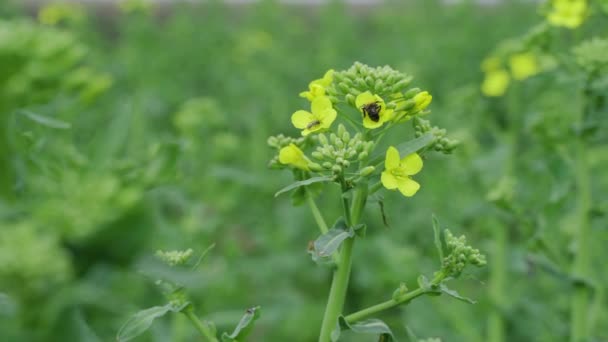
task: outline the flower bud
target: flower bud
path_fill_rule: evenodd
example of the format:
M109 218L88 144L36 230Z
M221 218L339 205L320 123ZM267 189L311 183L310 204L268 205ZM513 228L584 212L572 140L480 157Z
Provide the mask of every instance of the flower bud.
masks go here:
M342 170L341 166L336 164L332 166L332 171L335 173L341 173L342 171Z
M403 96L406 99L410 99L412 98L420 92L422 90L419 88L412 88L405 92Z
M331 162L325 162L321 165L326 169L331 169L333 165Z
M359 159L360 161L366 159L368 156L368 152L364 152L366 151L362 152L361 152L358 157L358 161Z
M318 134L318 138L320 143L323 145L327 145L328 143L327 136L326 138L325 134L320 133L322 134Z
M311 153L311 156L316 159L320 159L318 160L324 159L322 153L318 151L315 151Z
M375 167L373 166L367 166L359 171L359 174L364 177L369 175L373 173L375 171Z
M308 166L311 171L318 172L323 171L324 169L322 166L317 163L311 162L310 163L309 161Z

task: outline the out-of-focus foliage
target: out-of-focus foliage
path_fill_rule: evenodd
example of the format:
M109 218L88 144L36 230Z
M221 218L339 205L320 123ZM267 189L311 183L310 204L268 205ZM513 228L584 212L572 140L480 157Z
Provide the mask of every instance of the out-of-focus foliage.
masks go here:
M0 37L0 341L105 341L114 339L121 325L141 308L158 305L161 294L151 280L170 277L185 285L195 306L223 331L231 331L246 307L260 305L264 311L249 339L256 341L309 341L317 339L330 279L330 269L317 268L307 255L306 245L319 234L307 208L275 200L273 194L289 182L289 175L266 170L273 152L266 147L266 137L281 132L300 133L288 123L292 111L308 104L296 94L329 68L344 69L357 60L373 65L389 64L416 77L416 83L433 94L433 118L462 143L449 159L439 156L415 179L423 185L414 199L403 201L396 192L368 205L366 243L356 247L348 313L375 303L401 283L415 285L417 275L437 268L429 217L434 213L488 254L488 272L462 275L471 279L460 283L459 293L475 293L476 305L427 298L382 316L399 339L405 339L407 326L419 336L441 337L443 341L486 341L488 314L499 312L504 319L508 341L564 341L568 337L570 293L576 283L568 267L576 248L576 152L572 147L573 132L585 132L592 187L590 244L593 296L590 318L595 340L608 340L606 241L608 151L606 147L606 31L605 2L589 2L589 18L572 33L569 28L551 28L529 57L528 45L500 44L507 38L524 36L543 18L534 4L509 2L496 6L444 5L438 1L422 0L409 2L391 1L372 7L349 7L336 1L319 7L281 5L269 0L237 8L215 2L159 7L143 1L123 1L114 11L56 6L29 16L16 6L1 2ZM196 255L213 243L217 244L197 272L182 273L165 267L152 257L156 250L194 250ZM196 332L179 315L156 322L140 341L192 340ZM495 99L481 96L482 60L495 55L509 79ZM504 260L505 287L499 292L487 284L501 238L509 241ZM580 93L587 75L593 74L590 90L596 102L581 125L578 115L584 100ZM317 202L327 217L336 217L341 205L321 195ZM379 202L385 206L387 228ZM400 140L387 135L387 142Z

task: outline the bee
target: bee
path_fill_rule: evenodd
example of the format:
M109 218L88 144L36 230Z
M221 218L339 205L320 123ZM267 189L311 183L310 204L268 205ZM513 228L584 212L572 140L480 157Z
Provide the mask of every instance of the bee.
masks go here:
M321 122L319 120L315 120L311 122L306 126L306 129L310 129L320 124Z
M361 109L365 118L366 114L372 121L377 122L379 121L379 118L380 112L382 108L378 101L371 103L362 106Z

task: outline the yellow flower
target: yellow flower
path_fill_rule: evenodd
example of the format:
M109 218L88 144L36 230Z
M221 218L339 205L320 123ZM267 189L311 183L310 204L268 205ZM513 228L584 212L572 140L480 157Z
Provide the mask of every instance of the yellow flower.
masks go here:
M431 103L432 99L432 95L429 94L428 91L424 91L415 95L413 99L415 103L414 111L417 112L421 111L427 108L430 103Z
M395 147L391 146L387 150L385 162L385 169L381 175L381 181L384 187L390 190L397 189L406 197L411 197L419 190L420 184L410 178L409 176L416 174L423 168L423 162L421 158L417 153L413 153L401 159L398 151Z
M536 74L539 72L539 68L536 56L532 53L521 53L513 55L509 58L509 65L514 79L519 80L523 80Z
M586 0L552 0L552 10L547 16L549 23L553 25L573 29L581 25L584 21L587 10L587 4Z
M309 90L300 93L299 96L305 98L311 101L318 97L324 96L326 92L326 88L330 86L333 81L334 70L332 68L326 72L322 78L313 81L309 83Z
M491 97L499 97L503 95L506 91L510 82L510 78L509 74L506 70L502 69L498 69L487 73L483 82L481 86L481 90L484 95Z
M393 118L393 109L387 109L384 100L379 96L368 91L360 94L356 97L355 103L358 109L363 115L363 126L369 129L374 129L382 126L386 122Z
M309 169L308 165L309 161L304 154L302 150L292 143L287 146L282 148L279 153L279 162L286 165L291 165L297 168L308 171Z
M313 132L329 128L336 118L338 113L334 110L331 102L329 98L325 96L321 96L314 99L311 104L311 112L303 110L299 110L293 113L291 119L294 126L299 129L303 129L301 135L305 136Z

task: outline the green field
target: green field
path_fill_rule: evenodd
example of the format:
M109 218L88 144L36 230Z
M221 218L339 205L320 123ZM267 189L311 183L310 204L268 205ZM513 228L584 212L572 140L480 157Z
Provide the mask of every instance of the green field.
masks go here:
M156 5L138 0L119 1L119 5L89 6L57 3L25 8L18 0L0 2L0 341L223 341L328 341L340 314L345 316L339 341L550 342L608 342L608 1L558 0L542 4L512 1L496 5L477 5L472 0L449 6L438 0L388 1L372 6L355 6L333 1L317 6L282 4L276 0L236 6L213 1ZM296 129L291 115L316 103L314 90L306 100L298 94L318 86L327 104ZM388 165L389 145L398 147L402 164ZM465 234L471 250L442 232L446 228L457 237ZM334 156L344 145L353 148L353 156ZM413 180L421 186L414 196L407 195ZM366 90L381 96L363 101ZM373 305L384 302L391 308L375 310ZM413 171L419 154L424 167ZM293 189L274 195L292 183Z

